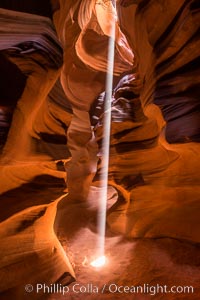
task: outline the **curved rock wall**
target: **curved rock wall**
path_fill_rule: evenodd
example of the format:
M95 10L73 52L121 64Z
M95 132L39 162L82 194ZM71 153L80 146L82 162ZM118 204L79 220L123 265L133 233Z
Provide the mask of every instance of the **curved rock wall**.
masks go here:
M141 1L138 6L132 5L120 11L122 23L122 27L127 35L134 50L137 58L140 77L143 82L143 87L141 96L141 100L145 105L152 102L159 106L166 121L166 138L169 143L182 143L192 141L199 142L200 121L199 110L199 102L197 88L199 84L199 28L200 24L199 19L199 6L198 1ZM126 20L132 20L132 28Z
M107 222L111 230L130 238L162 238L175 239L194 244L199 243L199 169L199 110L197 86L199 82L198 62L199 58L199 6L197 1L171 0L122 0L117 2L118 17L116 43L115 85L112 102L112 118L109 175L109 182L117 191L118 199L108 212ZM54 163L46 165L40 162L48 158L61 159L72 156L66 163L68 196L62 204L64 224L66 220L65 209L68 203L77 208L81 200L87 200L91 184L98 186L101 172L104 172L104 159L101 154L104 120L103 112L107 53L106 47L110 31L110 22L104 17L110 15L112 20L115 13L102 0L100 9L96 8L95 0L73 1L53 1L54 21L61 46L50 19L33 15L18 13L0 9L1 56L15 64L26 79L26 83L16 107L10 132L4 151L2 161L0 189L2 193L21 185L39 174L54 174L63 179L63 173L58 175ZM29 206L21 200L5 215L1 214L0 234L4 253L8 244L10 255L16 250L15 244L19 241L26 241L26 250L31 254L24 258L24 250L19 246L16 256L6 256L1 263L1 276L5 276L4 267L11 267L15 272L14 260L20 258L19 267L21 261L32 261L37 252L37 266L38 274L45 267L38 262L49 262L49 266L41 276L41 280L47 281L49 269L53 274L50 279L54 282L67 272L74 278L74 273L68 260L63 253L53 228L57 205L61 198L53 201L51 196L47 203L35 202ZM25 282L27 269L23 267L20 277L11 283L13 288ZM8 289L11 277L0 286L2 290ZM65 145L61 152L55 153L54 145ZM2 207L7 199L3 193L1 200ZM39 279L33 274L31 283ZM98 199L98 187L94 194ZM54 265L53 258L58 264ZM61 84L59 79L61 73Z
M185 239L195 242L199 242L197 224L198 216L197 207L199 207L199 144L187 142L199 141L199 113L198 94L195 87L199 81L199 77L196 72L199 53L198 48L199 39L197 33L199 26L199 13L197 1L142 1L138 4L132 4L137 1L124 1L125 6L118 7L121 26L134 52L136 63L135 78L140 80L140 84L135 81L135 86L128 77L118 85L113 102L113 109L110 166L110 184L116 187L119 192L119 200L110 211L108 218L108 222L112 229L132 237L157 237L161 236ZM97 134L101 139L101 123L97 127ZM176 143L173 147L165 141ZM144 118L141 119L141 108L143 112ZM162 110L163 119L160 113L158 107ZM193 229L188 229L188 222ZM130 106L135 100L135 106ZM132 26L129 24L132 19ZM130 114L131 109L134 113Z
M19 124L12 127L9 133L9 137L3 151L6 161L13 160L25 160L32 154L37 153L36 143L40 138L40 132L47 131L47 133L54 133L53 128L57 122L56 117L51 116L47 122L48 117L44 117L45 113L51 115L48 111L53 104L48 103L47 96L55 83L60 73L60 68L62 64L62 49L58 40L51 20L45 17L7 10L0 9L1 37L1 44L0 49L1 53L9 62L9 64L14 65L22 79L26 78L26 85L23 86L24 90L20 90L21 98L19 93L13 98L11 93L10 102L17 104L13 118L13 124ZM55 128L55 131L65 135L65 131L60 125L59 130ZM70 117L69 113L62 112L66 114ZM20 146L21 152L17 151ZM41 120L41 113L44 120ZM20 97L19 101L15 99ZM51 121L51 126L48 125Z
M64 49L64 63L61 75L61 82L66 95L71 103L73 112L73 118L67 133L68 145L72 158L70 162L66 164L67 175L68 179L67 184L72 198L82 200L86 200L91 182L96 170L97 155L98 149L91 130L91 126L89 113L91 106L100 93L105 90L105 85L107 66L107 51L108 39L111 33L111 26L112 20L115 20L116 32L116 48L114 72L116 76L132 68L133 54L128 44L115 19L116 15L113 5L108 1L105 5L103 1L100 2L84 0L85 1L60 1L60 7L54 14L54 21L56 28Z
M46 160L59 157L66 158L69 154L67 150L65 132L71 118L71 107L63 101L65 97L58 79L63 61L62 57L63 53L52 22L49 18L25 13L0 9L0 33L1 39L0 52L5 62L15 70L16 77L11 79L18 81L10 85L10 89L18 83L18 93L15 93L16 89L6 93L7 97L3 99L4 110L10 103L16 106L12 120L12 125L1 157L0 182L0 194L1 216L0 232L1 244L0 249L1 253L0 272L1 283L0 285L1 297L21 299L24 297L24 291L21 287L27 282L27 274L31 283L44 282L70 283L75 276L71 265L54 231L54 222L56 214L57 206L62 197L58 197L63 193L64 184L60 185L58 193L48 196L49 200L44 202L44 194L37 197L34 191L34 201L30 201L30 189L25 198L25 202L19 191L21 187L33 186L37 176L41 176L39 182L45 176L45 184L49 184L52 175L55 181L57 176L62 181L64 177L63 172L58 172L55 162L47 164ZM56 153L57 147L60 143L65 146L60 153ZM9 197L9 191L13 191L13 196ZM37 190L44 189L41 185ZM3 206L7 208L5 212ZM53 183L49 185L50 189Z

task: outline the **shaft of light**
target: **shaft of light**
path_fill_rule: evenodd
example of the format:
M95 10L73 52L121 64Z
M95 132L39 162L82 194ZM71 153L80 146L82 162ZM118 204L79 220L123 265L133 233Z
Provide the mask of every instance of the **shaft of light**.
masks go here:
M92 261L90 265L93 267L98 268L99 268L105 265L106 261L106 257L105 256L101 256L96 259L97 260Z
M115 47L115 21L113 20L111 32L111 36L109 37L108 54L108 61L107 68L106 83L105 98L104 119L104 123L103 140L102 145L103 167L104 167L102 176L101 177L101 192L100 199L98 227L99 231L99 246L98 248L100 252L98 256L103 257L105 252L105 239L106 217L107 204L108 178L109 157L110 139L111 117L111 104L113 84L114 61ZM114 7L116 7L116 1L112 1L114 2Z

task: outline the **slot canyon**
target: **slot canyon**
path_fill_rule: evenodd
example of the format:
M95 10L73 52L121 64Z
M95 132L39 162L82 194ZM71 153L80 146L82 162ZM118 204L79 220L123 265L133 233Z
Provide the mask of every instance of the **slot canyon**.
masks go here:
M77 299L190 300L200 300L200 106L199 102L200 66L200 0L0 0L0 209L0 300L52 300ZM113 25L115 30L114 43L114 58L112 94L109 111L111 116L108 171L105 164L104 144L106 121L106 80L108 73L109 45ZM106 223L105 228L105 265L98 268L91 265L98 251L99 227L99 209L102 199L102 178L107 175Z

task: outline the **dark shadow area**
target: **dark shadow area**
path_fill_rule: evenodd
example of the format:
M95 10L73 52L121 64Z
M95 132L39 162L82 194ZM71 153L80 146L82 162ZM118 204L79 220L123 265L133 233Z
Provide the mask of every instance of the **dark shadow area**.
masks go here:
M17 66L8 59L5 54L3 54L0 50L0 72L1 76L0 85L0 106L15 107L19 98L20 98L23 92L24 88L26 84L26 77Z
M13 112L18 100L21 96L25 87L26 83L26 77L17 66L13 63L0 51L0 108L0 147L4 145L6 141L9 129L11 124Z
M192 266L200 267L200 244L191 243L188 241L179 240L168 238L165 238L161 239L156 239L157 243L157 245L162 251L166 251L167 248L168 255L170 255L172 261L177 264L182 265L182 264ZM176 255L174 255L174 247L176 250ZM194 255L190 254L194 252ZM192 259L190 258L193 257Z
M62 195L63 191L66 186L64 180L48 175L41 175L34 178L31 182L24 184L17 188L11 190L7 192L0 195L0 223L15 214L27 208L38 205L46 204L50 203Z
M50 0L44 0L40 1L34 0L1 0L0 3L0 8L2 8L17 11L24 12L32 14L40 15L52 18L52 11L51 7Z
M166 123L166 128L165 133L167 142L172 144L175 143L179 143L200 142L200 115L199 92L199 80L200 82L199 71L200 60L195 51L195 46L199 39L199 31L195 25L192 33L187 29L184 33L179 29L184 15L185 17L185 22L184 26L189 23L189 14L191 9L189 2L185 1L167 28L162 35L154 45L154 53L159 62L155 68L155 78L158 78L154 93L154 102L161 110ZM190 51L191 58L187 59L188 52ZM196 7L195 0L192 4ZM173 51L169 50L173 47ZM177 41L179 37L180 42Z

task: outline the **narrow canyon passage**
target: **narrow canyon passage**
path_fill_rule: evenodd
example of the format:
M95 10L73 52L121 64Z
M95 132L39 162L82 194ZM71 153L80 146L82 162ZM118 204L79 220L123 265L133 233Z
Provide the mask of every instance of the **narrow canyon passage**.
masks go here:
M200 300L200 164L199 155L200 151L199 60L199 2L195 0L117 0L115 10L115 1L99 0L54 0L41 2L18 0L0 2L0 178L0 300L52 299L77 299ZM101 235L99 229L99 215L104 189L102 183L104 177L107 181L106 185L107 191L105 222L105 248L106 264L98 268L90 265L97 257ZM112 36L112 27L115 31L113 42L114 57L113 74L108 72L108 66L112 61L108 56L109 42ZM111 116L109 130L105 130L108 112ZM106 89L106 82L109 73L113 85ZM110 91L109 106L105 106ZM110 143L105 152L105 140ZM105 154L109 152L108 165Z

